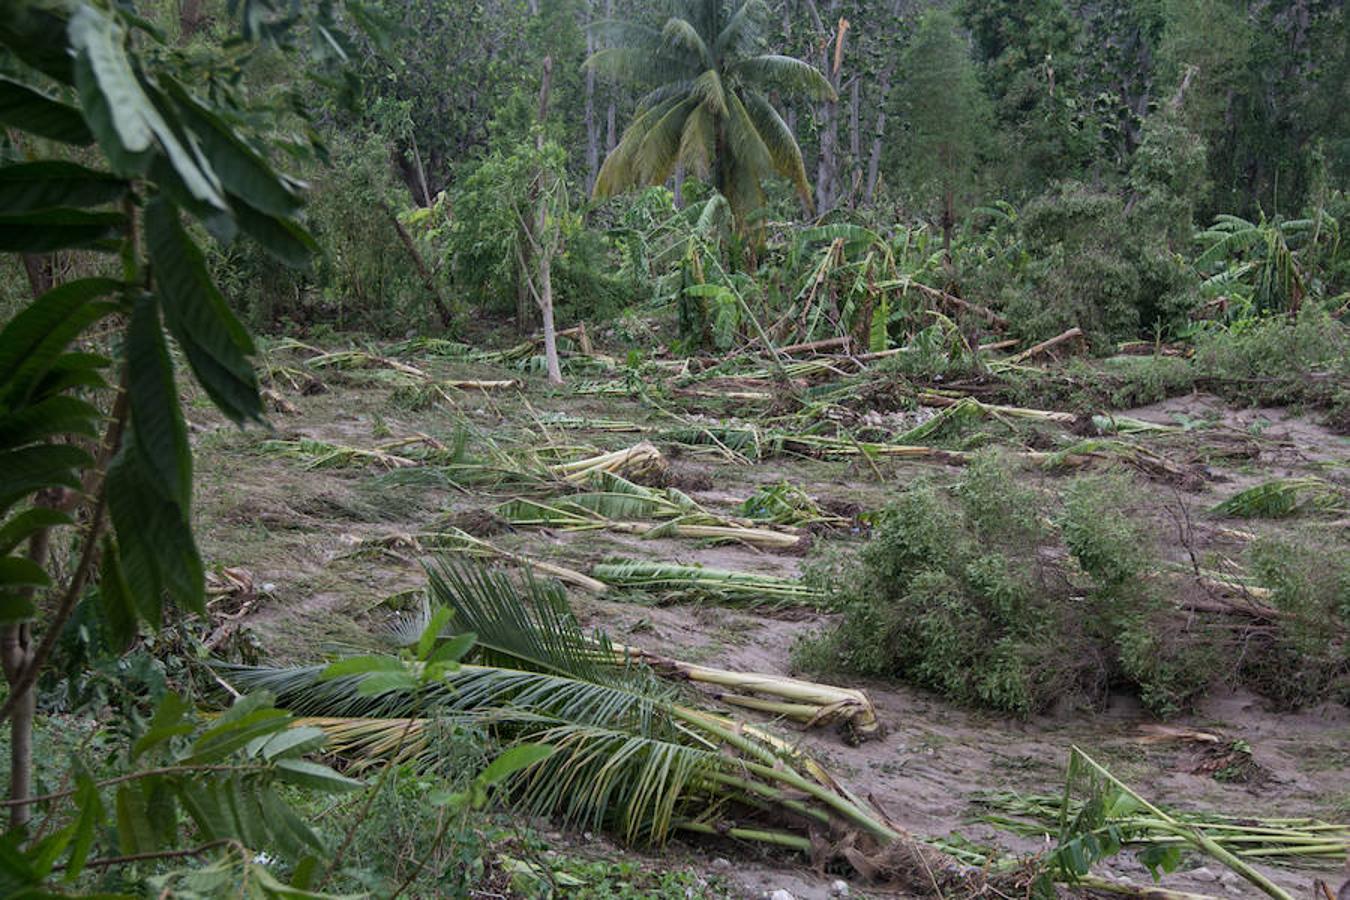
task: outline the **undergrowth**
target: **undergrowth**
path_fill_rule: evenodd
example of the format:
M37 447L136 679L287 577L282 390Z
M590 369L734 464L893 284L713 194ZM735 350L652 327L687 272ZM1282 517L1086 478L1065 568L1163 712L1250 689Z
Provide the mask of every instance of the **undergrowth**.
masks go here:
M1276 627L1198 613L1185 602L1190 581L1158 569L1163 546L1129 476L1120 472L1074 478L1053 491L1031 484L997 453L981 454L954 487L922 479L906 489L882 519L857 562L816 562L808 577L834 592L845 614L836 628L798 643L793 656L799 668L818 671L840 670L912 681L956 701L1026 716L1065 702L1099 702L1110 689L1131 689L1154 714L1169 715L1186 709L1217 682L1243 683L1287 707L1345 694L1344 624L1350 619L1350 565L1315 565L1310 549L1260 548L1253 554L1253 569L1273 590L1270 603L1282 612Z

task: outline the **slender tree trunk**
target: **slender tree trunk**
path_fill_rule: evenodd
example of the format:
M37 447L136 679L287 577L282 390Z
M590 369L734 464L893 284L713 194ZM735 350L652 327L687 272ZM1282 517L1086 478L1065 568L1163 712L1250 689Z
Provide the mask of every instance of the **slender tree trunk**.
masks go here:
M889 98L892 70L889 66L881 75L879 84L880 95L869 155L864 196L865 203L870 204L874 201L875 193L878 184L880 161L884 146L886 119L886 109Z
M546 363L548 379L552 384L559 385L563 383L557 349L551 280L551 256L554 251L553 242L547 236L547 191L541 191L536 212L533 248L537 255L536 268L538 279L536 299L542 312ZM547 118L553 65L552 57L545 57L543 62L538 115L539 130L536 139L537 150L543 151L544 143L543 126Z
M944 265L950 269L952 262L951 246L955 220L955 201L953 189L949 186L944 190L942 220L944 259Z
M422 205L429 208L433 202L430 194L425 169L418 145L414 136L410 135L410 139L414 157L419 184L422 194Z
M584 118L587 141L586 158L587 171L586 192L588 196L593 192L599 169L599 130L595 107L595 71L588 66L585 72L585 95ZM587 59L596 51L594 32L588 28L586 38ZM588 20L590 16L588 7Z
M854 76L850 85L850 116L849 120L850 136L850 164L854 174L852 179L855 184L861 179L861 172L860 168L862 156L861 151L860 116L859 108L860 102L860 78ZM856 206L857 194L855 190L850 196L850 207Z
M442 325L448 330L452 325L453 319L449 306L442 295L433 274L408 231L392 209L381 201L380 206L388 216L400 240L421 276L433 302Z
M838 197L838 98L825 102L819 107L820 133L820 151L817 168L817 213L823 213L834 207ZM835 31L835 40L825 43L821 50L821 67L837 95L841 81L842 56L848 24L846 19L840 18ZM808 0L808 10L818 33L825 34L825 27L814 0ZM837 8L839 0L832 0L829 8L832 15Z
M607 130L606 143L606 152L612 152L617 145L618 138L617 131L616 105L613 95L613 90L611 86L606 115ZM614 16L614 0L606 0L606 9L605 14L607 19L612 20Z
M19 699L10 717L11 735L11 765L9 795L10 800L21 800L32 796L32 738L36 700L35 692L30 688ZM25 623L6 625L0 632L0 662L12 691L32 661L31 634L30 625ZM31 819L31 807L21 804L10 808L10 825L16 828L24 825Z

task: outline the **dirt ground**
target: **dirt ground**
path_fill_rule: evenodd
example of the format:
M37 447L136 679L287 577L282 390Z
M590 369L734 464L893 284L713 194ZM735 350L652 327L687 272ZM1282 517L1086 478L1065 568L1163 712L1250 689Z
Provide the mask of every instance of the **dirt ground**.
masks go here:
M465 423L503 448L554 446L623 448L643 434L548 423L557 415L669 425L668 415L630 397L576 395L526 375L520 390L455 391L422 408L399 400L401 384L381 371L314 370L326 389L308 392L283 377L274 378L274 433L238 430L220 421L200 397L189 407L198 459L198 533L209 565L247 569L263 598L245 623L274 662L314 660L331 644L360 643L392 613L386 598L421 586L416 551L353 555L362 540L416 532L509 498L509 491L480 494L428 484L390 485L378 465L310 469L303 460L263 451L266 440L307 438L362 447L422 433L450 445ZM1196 750L1185 742L1144 743L1140 727L1152 721L1132 696L1114 695L1099 709L1066 708L1024 721L961 708L905 684L853 683L869 692L886 727L886 737L851 747L831 732L778 726L824 762L840 780L921 836L958 833L977 843L1030 852L1046 848L973 820L972 798L981 791L1057 792L1071 745L1080 745L1147 798L1174 808L1245 815L1350 818L1350 710L1337 705L1276 716L1255 696L1229 692L1212 694L1197 712L1168 723L1247 741L1269 777L1258 784L1225 783L1194 773ZM1204 510L1234 493L1271 476L1313 474L1343 484L1350 480L1350 440L1280 409L1232 409L1213 397L1191 394L1124 414L1191 430L1133 439L1196 474L1180 483L1138 475L1141 502L1185 511L1190 536L1173 546L1179 564L1194 550L1217 559L1241 549L1242 533L1304 526L1214 520ZM574 609L586 625L604 628L617 641L733 670L789 674L793 641L828 624L829 616L801 610L770 612L693 604L660 605L574 594ZM746 465L709 453L662 447L682 476L706 489L685 491L708 508L728 511L758 486L788 479L822 502L878 509L919 474L955 475L943 464L777 459ZM811 556L671 539L646 540L601 532L505 531L487 537L500 547L582 571L608 557L642 558L792 576ZM675 851L739 886L749 898L780 888L802 897L826 897L837 874L816 874L793 858L724 844L679 846ZM1163 885L1218 896L1251 896L1251 889L1218 866L1194 860ZM436 378L523 378L519 371L418 358L414 364ZM1297 896L1309 896L1315 871L1269 866L1261 870ZM857 547L862 535L816 535L812 553ZM1129 854L1120 854L1110 867L1140 885L1151 879ZM1328 552L1347 552L1344 522L1322 526ZM885 889L855 882L852 895L890 896ZM301 370L303 356L276 357ZM1055 477L1028 470L1027 478Z

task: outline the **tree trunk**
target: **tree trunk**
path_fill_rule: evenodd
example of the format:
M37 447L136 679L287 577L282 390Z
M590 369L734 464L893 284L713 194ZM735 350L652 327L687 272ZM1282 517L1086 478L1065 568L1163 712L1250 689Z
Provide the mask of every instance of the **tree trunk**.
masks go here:
M34 690L30 687L17 702L10 719L11 729L11 770L8 796L10 800L21 800L32 796L32 737L36 698ZM0 659L6 679L12 690L32 661L30 626L26 623L6 625L0 633ZM27 824L31 817L31 807L21 804L10 807L11 826L17 828Z
M850 136L850 165L854 174L852 179L855 184L861 180L861 172L859 168L862 158L861 149L860 116L859 110L860 102L860 78L854 76L850 85L850 118L849 122ZM855 190L850 196L850 207L856 206L857 193Z
M879 178L880 159L883 151L886 121L886 108L889 98L892 69L888 67L879 78L880 97L874 127L869 157L864 195L864 202L870 205L873 201Z
M553 242L545 234L547 227L547 192L541 190L536 212L533 248L537 258L536 268L538 279L536 298L542 313L547 374L551 384L559 385L563 383L557 349L551 280L551 256L554 251ZM547 118L553 63L551 57L546 56L543 61L538 116L539 129L536 138L536 148L542 152L544 145L543 126Z
M440 291L433 274L416 246L415 242L395 213L387 204L380 202L380 206L388 216L405 248L422 278L435 307L442 325L448 330L452 325L453 318L449 307Z
M616 124L616 107L611 87L610 92L610 98L607 105L606 119L607 123L606 152L611 152L616 148L618 138ZM614 17L614 0L606 0L606 19L611 21Z
M838 198L838 98L824 102L819 109L820 131L820 150L817 168L817 213L824 213L833 208ZM842 57L848 23L846 19L840 18L836 27L834 40L825 42L821 49L821 67L837 95L840 85ZM807 7L818 33L825 33L825 27L819 13L815 0L808 0ZM830 13L834 12L838 5L838 0L831 0Z
M950 270L952 266L952 257L951 253L952 237L955 221L955 208L954 191L949 185L944 192L942 221L944 258L944 265Z
M589 197L593 192L599 169L599 131L595 108L595 71L587 66L585 73L585 94L584 119L587 142L586 155L586 193ZM596 50L594 32L588 28L586 38L586 51L588 60Z

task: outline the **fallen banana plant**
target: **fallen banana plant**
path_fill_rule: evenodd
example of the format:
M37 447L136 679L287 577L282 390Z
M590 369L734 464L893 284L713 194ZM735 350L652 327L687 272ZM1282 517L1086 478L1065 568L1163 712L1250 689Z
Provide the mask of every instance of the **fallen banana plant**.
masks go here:
M1274 479L1241 491L1211 508L1210 512L1216 515L1243 518L1282 518L1305 512L1313 512L1340 515L1350 510L1350 492L1321 478L1309 477Z
M630 447L569 462L556 464L549 467L549 471L558 478L575 483L582 483L597 473L606 472L627 477L654 475L666 470L666 462L658 448L649 441L643 441Z
M363 540L346 556L351 557L366 557L376 555L387 555L404 561L438 552L453 552L477 558L503 562L558 579L560 581L597 595L609 591L609 586L601 581L566 567L506 550L455 527L447 527L443 530L412 533L395 533Z
M748 606L776 608L790 606L824 607L829 602L826 592L797 580L762 574L646 561L632 560L598 564L591 569L593 577L611 586L658 592L712 597L723 603Z
M639 535L645 538L690 538L726 542L737 542L759 547L787 549L802 547L804 535L793 530L758 527L754 522L715 515L700 506L680 491L671 489L658 490L634 484L608 471L592 472L588 480L600 490L556 498L547 502L517 497L496 507L495 514L517 527L546 527L573 531L600 530ZM657 523L630 520L635 518L660 519Z
M325 666L282 668L220 666L222 675L239 688L271 690L281 704L334 736L337 743L358 758L397 756L412 759L437 750L437 742L419 743L430 721L484 727L503 745L542 742L554 748L552 755L515 775L509 783L514 801L525 814L555 816L576 827L608 829L629 842L660 845L679 830L795 849L823 865L838 858L921 890L976 891L996 875L965 864L922 842L837 782L820 764L763 729L690 706L690 697L640 664L614 665L617 650L601 635L585 636L572 620L531 620L508 578L481 570L442 568L443 581L463 605L476 604L492 613L497 626L488 637L480 636L472 662L412 690L404 686L412 679L380 677L418 665L392 657L358 674L324 677ZM497 614L513 605L520 615L502 624Z
M852 523L850 518L826 511L809 495L799 487L784 481L776 484L762 486L743 501L740 507L740 513L751 521L794 526L825 526L831 528L847 528Z

